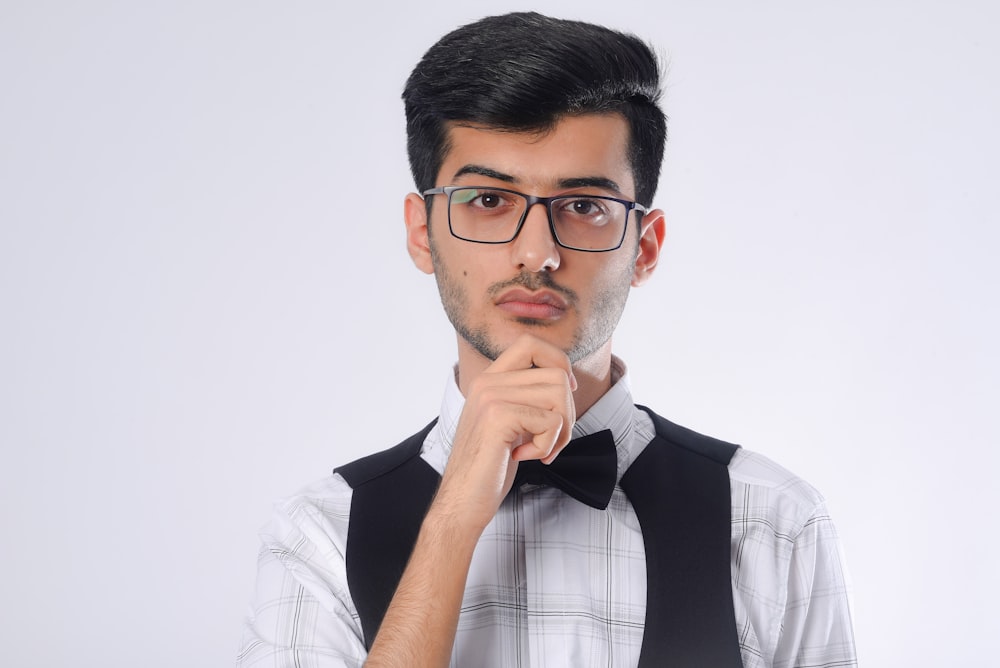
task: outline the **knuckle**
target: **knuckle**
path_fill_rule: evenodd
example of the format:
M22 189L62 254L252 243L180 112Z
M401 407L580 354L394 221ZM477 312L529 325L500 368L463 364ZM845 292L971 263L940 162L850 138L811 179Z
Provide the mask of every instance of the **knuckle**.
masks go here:
M496 401L488 401L482 404L480 415L487 420L492 421L500 419L506 413L505 408L503 405Z
M469 389L467 396L467 403L474 406L480 406L484 407L498 402L501 398L502 391L500 387L486 379L482 375L470 382Z

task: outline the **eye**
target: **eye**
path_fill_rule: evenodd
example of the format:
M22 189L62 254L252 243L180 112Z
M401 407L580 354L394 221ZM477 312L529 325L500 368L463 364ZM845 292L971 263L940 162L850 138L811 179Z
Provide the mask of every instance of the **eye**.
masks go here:
M476 188L468 188L455 191L452 196L452 205L460 205L479 212L483 212L511 206L512 202L510 197L505 193L498 191L487 190Z
M482 208L496 208L502 204L502 199L498 193L486 192L479 195L474 201Z
M585 199L578 199L571 202L572 212L579 215L589 215L595 213L597 208L595 203L591 200Z
M592 197L572 197L561 201L559 208L560 215L582 221L595 222L607 218L609 213L607 203L600 198Z

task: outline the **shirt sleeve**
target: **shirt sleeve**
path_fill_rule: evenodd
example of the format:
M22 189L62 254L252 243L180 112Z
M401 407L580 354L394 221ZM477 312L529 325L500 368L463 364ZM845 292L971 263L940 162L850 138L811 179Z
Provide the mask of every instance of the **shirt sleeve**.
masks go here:
M351 494L349 486L337 475L306 490L303 494L278 503L270 522L262 531L255 593L243 626L236 664L238 668L342 668L363 666L366 655L359 619L348 589L344 559Z
M733 565L735 609L744 665L748 668L848 668L857 665L852 619L850 590L838 535L822 495L808 483L762 455L741 449L734 457L730 469L733 492Z
M835 527L824 504L819 504L794 540L789 567L785 611L774 659L774 668L849 667L857 666L849 584L840 543Z

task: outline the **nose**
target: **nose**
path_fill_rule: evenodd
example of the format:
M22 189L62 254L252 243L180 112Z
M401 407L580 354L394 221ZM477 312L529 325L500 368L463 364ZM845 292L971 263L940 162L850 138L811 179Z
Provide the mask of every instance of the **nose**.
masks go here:
M527 212L525 220L515 239L511 243L512 261L516 267L524 269L531 272L554 271L560 266L560 258L559 247L553 236L549 221L547 207L541 203L535 203Z

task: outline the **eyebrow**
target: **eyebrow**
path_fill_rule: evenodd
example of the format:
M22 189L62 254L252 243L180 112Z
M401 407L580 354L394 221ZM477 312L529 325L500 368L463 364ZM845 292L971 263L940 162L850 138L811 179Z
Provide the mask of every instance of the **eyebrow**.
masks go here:
M557 187L561 189L569 189L589 187L595 187L621 194L622 192L618 183L609 178L597 176L576 177L561 179L557 182ZM478 175L502 181L506 183L517 184L518 180L515 176L501 172L485 166L473 164L467 164L460 168L454 175L454 179L471 174Z
M467 164L461 168L455 173L453 178L457 178L469 174L479 175L513 184L518 183L515 177L484 166L472 164Z
M594 187L612 191L621 195L622 191L617 183L609 178L594 176L592 177L579 177L563 179L558 182L558 187L566 189L589 187Z

